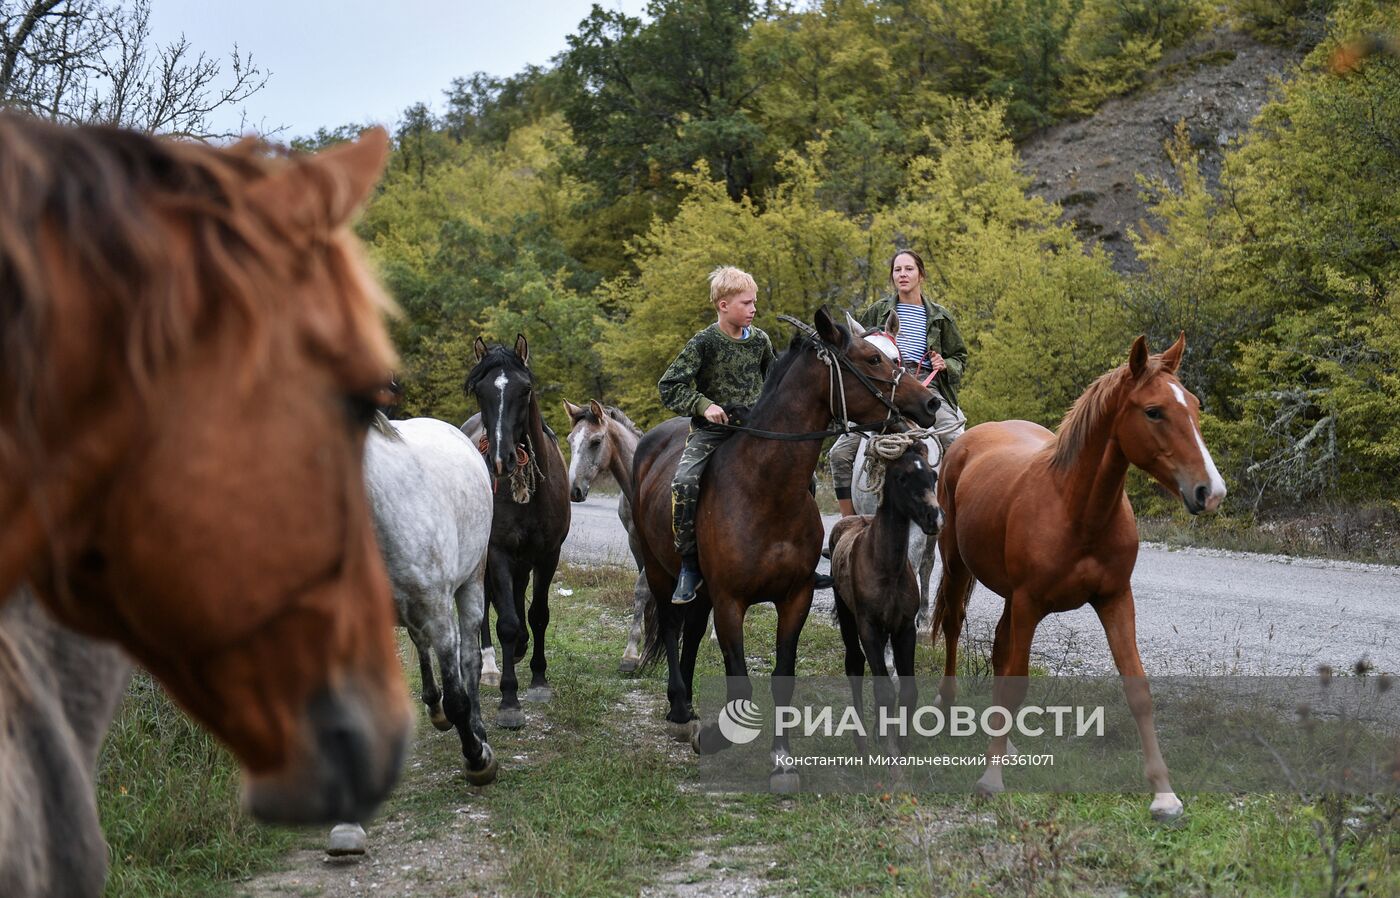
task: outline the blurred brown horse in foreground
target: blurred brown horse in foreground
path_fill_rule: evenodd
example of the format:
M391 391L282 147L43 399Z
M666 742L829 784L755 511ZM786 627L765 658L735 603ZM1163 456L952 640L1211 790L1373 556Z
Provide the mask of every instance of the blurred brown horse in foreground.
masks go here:
M222 149L100 128L71 129L0 115L0 469L0 597L28 581L42 604L62 623L82 633L116 641L151 672L190 714L227 744L245 768L245 803L261 820L303 822L365 818L398 778L411 716L393 633L394 610L370 520L362 475L366 420L394 358L381 318L389 303L368 273L346 223L379 177L389 146L382 130L313 157L280 158L253 140ZM0 738L15 700L0 692ZM23 825L9 827L9 839L27 839Z
M1139 657L1131 579L1140 543L1135 518L1124 487L1129 465L1136 465L1182 499L1191 514L1216 510L1227 491L1199 431L1199 402L1175 377L1185 348L1184 333L1165 353L1150 357L1143 336L1132 345L1128 363L1099 377L1074 404L1055 433L1027 421L990 422L973 428L952 443L940 474L938 500L946 519L939 541L944 567L936 598L934 632L941 626L947 643L940 699L945 709L955 702L957 645L973 583L978 580L1006 600L993 642L994 704L1013 714L1025 698L1031 642L1039 622L1048 614L1092 605L1101 622L1143 744L1146 777L1154 790L1151 814L1161 820L1180 816L1183 806L1172 790L1156 737L1150 692ZM1001 758L1007 751L1006 734L992 738L987 769L978 786L985 793L1003 789Z

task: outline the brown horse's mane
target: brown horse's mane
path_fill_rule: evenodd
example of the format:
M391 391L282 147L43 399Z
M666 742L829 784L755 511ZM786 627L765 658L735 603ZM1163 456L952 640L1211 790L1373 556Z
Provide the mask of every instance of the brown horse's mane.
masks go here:
M1074 403L1057 428L1055 439L1050 443L1052 468L1063 471L1073 467L1092 432L1117 405L1121 391L1134 381L1126 364L1107 372L1095 380ZM1149 379L1162 370L1161 355L1155 355L1150 357L1141 379Z
M199 336L220 332L230 313L245 325L244 353L255 365L269 330L261 326L288 298L264 287L269 275L290 280L306 266L308 232L312 250L323 249L332 275L347 290L330 292L353 297L341 313L352 333L363 333L390 307L386 297L353 262L353 249L330 221L299 221L296 233L249 202L245 186L287 166L298 166L313 183L332 191L342 188L328 171L253 139L225 149L102 127L67 128L9 113L0 114L0 388L0 420L21 426L50 402L53 339L60 325L56 305L66 288L72 301L88 304L108 332L93 340L87 359L116 376L126 375L140 396L158 371L190 351ZM171 244L171 224L183 225L189 244ZM0 444L0 453L17 450L12 435Z

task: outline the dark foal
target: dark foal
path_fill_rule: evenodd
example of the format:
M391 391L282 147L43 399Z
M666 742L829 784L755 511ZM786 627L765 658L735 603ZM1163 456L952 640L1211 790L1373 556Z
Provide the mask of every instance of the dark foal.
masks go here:
M465 389L479 401L486 444L487 465L496 485L486 584L488 609L482 624L483 646L489 646L489 607L498 613L497 636L502 649L500 686L502 697L496 724L509 728L521 728L526 720L519 704L515 662L525 655L528 634L533 633L532 678L526 699L545 702L552 696L546 678L545 636L549 620L548 594L571 519L566 469L557 441L543 422L528 361L529 355L526 338L519 334L513 350L475 340L477 363L468 376ZM526 629L525 588L532 574L534 582Z
M717 448L702 482L697 518L699 556L704 582L695 601L682 607L669 602L681 562L673 546L670 486L690 422L677 417L644 435L634 458L635 520L643 547L644 567L655 606L655 629L650 624L643 664L665 652L668 663L669 724L701 753L714 753L730 745L715 722L696 727L692 687L696 653L712 607L728 680L727 701L752 698L741 628L749 606L772 601L779 611L772 699L777 706L791 703L798 639L810 608L822 538L821 518L808 486L821 448L821 440L779 441L739 432ZM841 409L852 423L876 425L904 414L925 426L933 424L938 400L913 378L906 377L874 346L833 321L824 307L816 313L814 330L798 334L770 371L763 391L746 422L753 429L801 434L824 430ZM789 756L786 733L773 741L774 766L769 785L777 792L799 788L797 771L777 760Z
M882 709L895 707L895 696L885 659L885 647L892 644L894 665L899 678L899 705L910 710L917 704L914 663L920 595L918 581L906 554L911 523L932 538L942 526L942 514L936 501L937 471L929 462L926 442L916 440L894 459L885 463L884 486L875 514L843 517L832 529L829 539L836 596L835 611L846 648L845 671L850 681L854 706L863 718L863 678L867 659L872 672L877 705ZM866 748L864 736L856 736L861 752Z

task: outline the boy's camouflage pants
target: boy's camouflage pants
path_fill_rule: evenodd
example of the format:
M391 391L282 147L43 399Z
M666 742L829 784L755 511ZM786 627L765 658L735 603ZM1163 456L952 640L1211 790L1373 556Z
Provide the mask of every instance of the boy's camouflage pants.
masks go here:
M715 449L732 434L728 431L697 429L692 423L672 484L672 506L674 539L676 550L683 558L698 553L695 531L696 513L701 479L706 465Z

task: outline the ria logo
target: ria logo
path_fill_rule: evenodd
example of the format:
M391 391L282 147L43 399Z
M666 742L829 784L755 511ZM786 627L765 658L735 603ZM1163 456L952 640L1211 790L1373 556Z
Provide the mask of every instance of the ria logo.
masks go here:
M749 699L736 699L726 704L719 714L717 722L722 735L733 744L748 744L758 737L762 730L762 715L757 705Z

